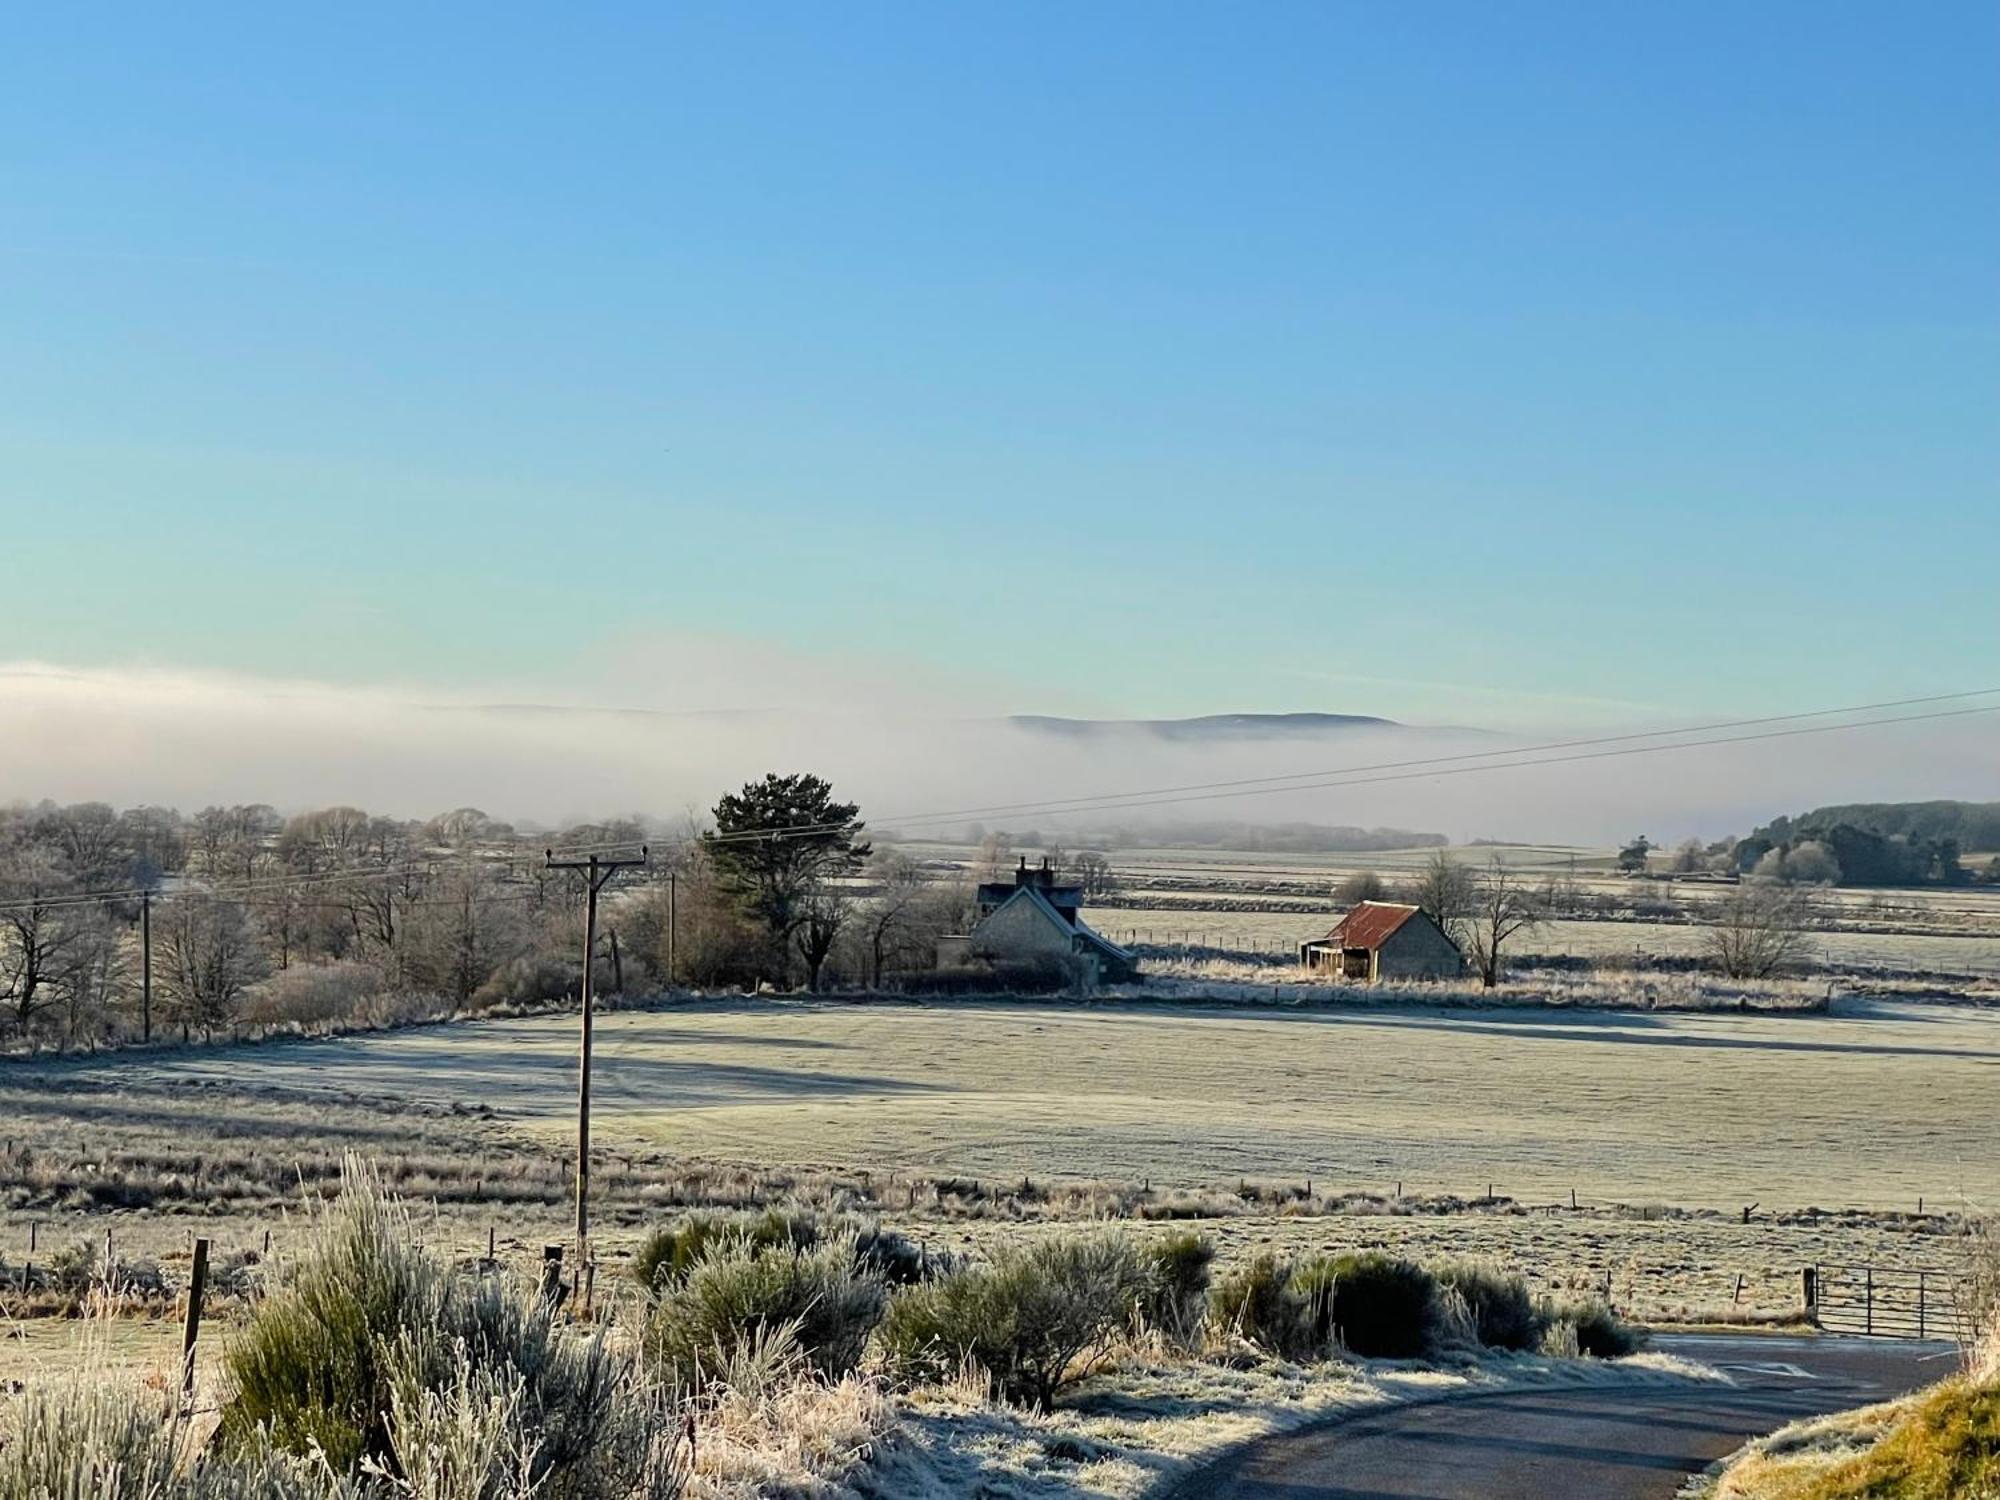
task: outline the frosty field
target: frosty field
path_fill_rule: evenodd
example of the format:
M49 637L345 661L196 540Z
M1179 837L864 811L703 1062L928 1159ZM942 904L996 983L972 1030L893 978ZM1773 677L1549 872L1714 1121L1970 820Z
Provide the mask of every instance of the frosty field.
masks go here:
M1240 1012L1195 1007L897 1004L762 1000L694 1004L600 1017L594 1115L597 1145L779 1165L946 1172L971 1177L1151 1180L1157 1185L1218 1186L1246 1178L1313 1179L1323 1191L1404 1189L1553 1203L1573 1190L1598 1203L1893 1209L1989 1207L2000 1200L2000 1161L1990 1149L1991 1098L2000 1078L2000 1015L1971 1009L1839 1001L1832 1014L1796 1016L1509 1012ZM95 1065L141 1070L153 1084L188 1080L481 1106L559 1150L573 1126L575 1021L554 1017L443 1026L372 1036Z

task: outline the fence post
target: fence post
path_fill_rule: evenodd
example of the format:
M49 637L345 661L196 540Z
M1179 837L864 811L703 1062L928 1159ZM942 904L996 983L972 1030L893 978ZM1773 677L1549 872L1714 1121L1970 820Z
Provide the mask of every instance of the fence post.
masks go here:
M1868 1335L1873 1335L1873 1269L1872 1264L1865 1268L1865 1329Z
M195 1239L184 1321L182 1359L182 1399L192 1398L195 1383L196 1349L204 1299L210 1244L209 1238L203 1237Z
M1920 1340L1927 1336L1926 1300L1927 1286L1926 1272L1920 1270L1918 1274L1918 1336Z
M1805 1311L1809 1319L1816 1321L1817 1313L1817 1271L1815 1266L1808 1266L1802 1269L1802 1286Z
M543 1257L539 1292L542 1299L551 1304L559 1304L561 1300L563 1248L561 1244L544 1244Z

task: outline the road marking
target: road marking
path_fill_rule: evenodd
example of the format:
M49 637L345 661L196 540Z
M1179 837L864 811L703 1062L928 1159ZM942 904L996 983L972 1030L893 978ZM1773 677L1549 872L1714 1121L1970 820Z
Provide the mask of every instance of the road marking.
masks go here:
M1762 1375L1797 1379L1814 1380L1822 1378L1794 1364L1774 1361L1770 1362L1726 1362L1718 1364L1718 1368Z

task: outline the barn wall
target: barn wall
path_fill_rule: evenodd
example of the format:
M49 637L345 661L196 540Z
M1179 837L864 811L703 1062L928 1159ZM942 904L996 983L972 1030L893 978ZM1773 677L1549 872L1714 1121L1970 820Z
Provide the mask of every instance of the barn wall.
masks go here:
M1378 951L1378 977L1384 979L1443 979L1459 977L1463 971L1462 957L1457 949L1434 924L1420 917L1413 917L1394 932Z

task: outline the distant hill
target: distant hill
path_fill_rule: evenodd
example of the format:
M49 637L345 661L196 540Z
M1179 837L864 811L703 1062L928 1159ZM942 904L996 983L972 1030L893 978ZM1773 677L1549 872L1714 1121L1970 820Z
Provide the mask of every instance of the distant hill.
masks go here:
M1304 737L1364 730L1405 727L1392 720L1373 716L1317 712L1220 714L1174 719L1099 720L1036 715L1010 715L1008 723L1031 732L1074 739L1141 732L1162 739L1185 742L1232 741Z

